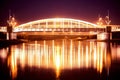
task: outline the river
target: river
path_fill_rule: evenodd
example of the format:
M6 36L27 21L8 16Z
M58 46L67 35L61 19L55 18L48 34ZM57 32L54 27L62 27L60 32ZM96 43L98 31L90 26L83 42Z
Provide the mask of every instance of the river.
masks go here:
M120 72L120 44L116 42L97 42L93 40L80 41L71 39L58 39L54 40L50 40L32 41L27 43L23 43L18 45L12 45L12 46L0 49L0 80L119 80Z

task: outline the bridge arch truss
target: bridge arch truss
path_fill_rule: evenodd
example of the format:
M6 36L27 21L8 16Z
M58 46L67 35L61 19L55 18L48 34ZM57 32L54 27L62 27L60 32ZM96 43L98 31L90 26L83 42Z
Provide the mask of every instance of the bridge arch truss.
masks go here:
M75 29L82 28L98 28L100 27L95 24L88 22L80 20L65 18L50 18L48 19L43 19L30 22L20 25L16 27L15 27L13 31L16 32L21 32L25 31L23 32L34 31L64 31L62 30L67 31L68 31L73 28Z

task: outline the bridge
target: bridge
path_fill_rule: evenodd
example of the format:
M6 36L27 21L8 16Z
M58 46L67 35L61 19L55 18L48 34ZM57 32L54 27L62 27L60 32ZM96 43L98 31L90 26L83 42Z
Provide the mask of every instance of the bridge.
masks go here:
M13 32L27 32L31 31L29 32L33 31L31 32L36 31L43 31L52 32L50 31L57 32L62 32L60 31L68 32L70 31L77 32L75 31L79 32L83 31L81 32L88 31L86 32L91 31L97 31L94 29L100 30L102 29L101 26L97 26L97 25L92 23L80 20L65 18L51 18L49 19L44 19L33 21L23 24L19 25L15 27L13 27ZM0 31L6 32L8 30L4 27L2 27L1 26Z
M106 26L104 25L102 26L91 23L86 21L73 19L67 18L51 18L47 19L44 19L33 21L23 24L13 27L13 31L12 32L17 34L20 35L20 34L23 35L98 35L96 34L102 33L106 31ZM112 32L119 31L120 31L120 26L116 25L114 26L112 26L111 29ZM0 32L7 32L7 27L0 27Z

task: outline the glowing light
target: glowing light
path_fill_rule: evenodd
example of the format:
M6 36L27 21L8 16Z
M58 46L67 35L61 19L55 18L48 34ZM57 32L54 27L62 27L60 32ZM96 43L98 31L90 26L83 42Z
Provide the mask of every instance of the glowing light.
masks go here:
M73 50L72 46L73 48L72 44L72 40L70 40L70 65L72 69L72 62L73 64L72 55L72 48Z
M48 19L43 19L30 22L23 24L20 25L14 28L14 31L16 31L20 29L20 28L24 28L22 29L26 28L30 28L37 24L39 25L39 28L52 28L48 26L52 26L53 25L52 29L53 28L75 28L79 27L77 28L81 27L78 25L82 24L84 26L88 26L88 24L91 28L91 26L95 28L95 27L99 27L97 25L92 23L80 20L65 18L52 18ZM49 22L53 22L53 24L51 25L49 25ZM43 23L46 23L44 25L40 25ZM69 24L64 24L67 22ZM74 22L74 26L73 24ZM30 26L31 25L33 26Z
M4 49L0 50L0 56L3 60L4 59L7 57L6 51L7 50Z
M71 40L66 40L67 39L63 40L56 40L46 41L48 40L40 41L41 42L36 41L32 44L25 44L27 43L22 44L19 48L14 47L15 49L15 51L14 52L11 48L11 55L8 56L8 66L10 67L11 71L12 77L15 78L17 74L17 65L18 63L23 70L25 67L25 66L41 68L50 68L54 69L56 73L56 75L57 79L60 75L60 71L63 69L67 69L82 68L90 68L92 67L97 70L100 74L102 71L103 67L107 67L109 69L111 62L111 55L106 53L105 47L107 47L108 46L101 46L101 43L97 43L97 45L96 45L93 43L87 42L83 42ZM105 45L105 43L103 44Z
M8 58L8 66L9 66L11 70L11 74L12 78L15 78L17 75L17 66L16 57L12 52L11 54Z
M7 21L9 25L10 26L14 27L18 24L17 23L14 17L10 16L8 21Z
M57 47L56 56L55 62L56 66L56 77L58 78L60 74L60 64L61 66L60 62L61 63L60 59L61 61L60 56L60 49L61 48Z

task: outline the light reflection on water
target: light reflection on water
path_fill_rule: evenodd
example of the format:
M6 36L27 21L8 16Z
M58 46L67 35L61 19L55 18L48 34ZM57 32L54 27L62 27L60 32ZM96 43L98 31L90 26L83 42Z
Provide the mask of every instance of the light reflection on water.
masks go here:
M77 68L81 69L82 68L93 68L98 71L97 72L101 73L104 66L108 71L109 74L109 70L111 63L112 58L113 60L117 58L116 57L120 58L120 53L116 54L112 54L115 50L116 52L116 48L112 48L112 51L111 48L111 44L109 43L103 42L85 41L77 41L70 39L72 40L61 39L63 40L50 40L36 41L28 43L24 43L20 45L12 46L6 49L1 49L0 52L0 58L4 59L3 60L7 58L7 62L8 66L10 69L12 78L13 78L17 77L18 65L23 69L25 68L25 66L41 68L52 69L54 70L56 74L56 78L58 78L60 75L61 70L69 69L73 69ZM119 47L118 49L120 49Z

